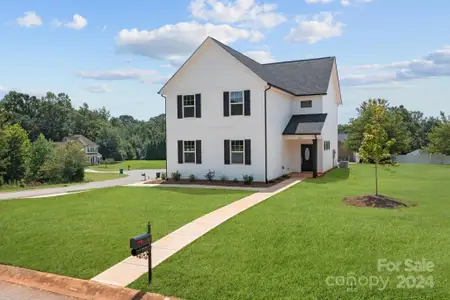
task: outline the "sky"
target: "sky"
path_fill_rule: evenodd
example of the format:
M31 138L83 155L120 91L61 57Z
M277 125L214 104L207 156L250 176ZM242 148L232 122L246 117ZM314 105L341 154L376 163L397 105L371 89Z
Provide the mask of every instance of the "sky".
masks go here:
M144 120L164 112L163 98L157 93L164 83L202 42L207 36L211 36L262 63L329 56L337 57L343 102L340 111L340 123L345 123L356 114L355 109L365 99L378 97L385 98L393 105L403 105L409 109L422 111L426 116L437 116L441 110L450 115L450 94L447 90L450 84L450 1L446 0L263 0L199 0L145 1L99 0L93 1L29 0L4 1L0 10L0 97L11 90L42 96L48 91L68 93L75 108L84 102L93 108L106 107L114 117L125 113Z

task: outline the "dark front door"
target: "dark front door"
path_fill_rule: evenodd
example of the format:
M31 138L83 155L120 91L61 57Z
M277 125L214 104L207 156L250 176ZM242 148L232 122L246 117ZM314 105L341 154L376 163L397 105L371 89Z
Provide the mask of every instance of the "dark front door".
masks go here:
M312 150L313 146L312 145L308 145L302 144L301 147L301 170L302 172L309 171L313 171L313 152Z

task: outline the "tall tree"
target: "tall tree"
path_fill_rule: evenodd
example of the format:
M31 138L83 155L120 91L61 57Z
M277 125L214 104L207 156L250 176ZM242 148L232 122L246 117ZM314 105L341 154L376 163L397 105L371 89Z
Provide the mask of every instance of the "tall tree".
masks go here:
M381 107L385 112L380 117L379 123L387 134L389 140L395 139L395 144L390 147L390 153L392 154L407 153L411 148L411 138L401 114L397 113L390 109L388 101L384 99L370 99L362 103L359 108L357 108L358 117L350 120L350 123L348 127L348 133L347 146L349 150L357 152L361 146L364 138L364 134L366 127L372 120L377 112L376 108Z
M359 154L363 161L369 163L373 162L375 166L375 177L376 195L379 196L378 185L378 166L381 164L385 165L390 164L390 149L395 143L395 139L389 139L386 130L382 124L386 117L386 107L375 102L371 102L369 105L372 113L370 117L369 122L365 125L363 141L359 150Z
M4 180L8 182L20 180L24 177L26 169L26 163L28 159L29 151L31 145L27 133L20 125L16 124L11 126L6 126L0 134L0 138L3 140L0 145L4 145L3 151L0 151L3 157L0 157L0 161L4 169L2 171Z
M46 140L43 134L40 134L38 138L33 143L30 150L29 158L27 163L26 180L29 181L35 181L40 182L44 181L43 166L45 163L54 153L54 145L50 142Z
M441 120L438 126L435 126L428 135L430 142L428 149L431 153L438 153L446 155L450 155L450 116L446 116L442 111L441 113Z

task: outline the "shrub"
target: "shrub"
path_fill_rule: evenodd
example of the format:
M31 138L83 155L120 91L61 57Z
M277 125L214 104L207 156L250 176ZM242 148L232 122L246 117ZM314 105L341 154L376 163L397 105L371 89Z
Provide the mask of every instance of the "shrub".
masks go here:
M252 175L243 175L243 178L244 184L249 185L251 185L252 184L254 179Z
M161 177L162 180L166 180L167 178L166 173L164 172L162 172L160 177Z
M171 178L176 181L179 181L181 178L181 173L177 170L176 172L172 172L171 174Z
M234 183L238 183L239 182L237 178L234 178L233 181Z
M205 174L205 178L209 181L211 182L214 178L215 176L215 172L210 170L209 169L208 173Z
M190 174L192 175L189 175L189 181L193 182L197 179L196 178L194 174Z
M78 142L68 142L67 144L57 147L51 157L46 161L42 167L42 175L45 181L55 183L59 183L80 182L84 180L84 169L87 165L87 159Z
M46 140L43 134L40 134L36 141L32 145L30 151L29 158L27 162L27 169L25 178L27 182L36 181L43 181L43 173L42 168L44 164L54 153L55 149L51 142Z
M220 177L220 181L223 183L225 183L228 179L228 177L224 175Z

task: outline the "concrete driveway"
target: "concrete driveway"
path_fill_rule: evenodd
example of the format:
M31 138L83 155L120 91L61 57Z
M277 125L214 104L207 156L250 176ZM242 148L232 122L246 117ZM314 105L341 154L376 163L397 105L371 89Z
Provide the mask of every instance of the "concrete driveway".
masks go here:
M144 177L141 175L144 173L146 174L146 178L156 178L156 172L162 172L166 170L160 170L152 169L150 170L138 170L124 171L124 173L129 175L123 178L104 181L86 183L84 184L76 184L72 186L51 188L45 189L45 188L12 192L0 192L0 201L4 200L26 198L30 197L54 194L85 190L117 186L125 185L142 181Z

